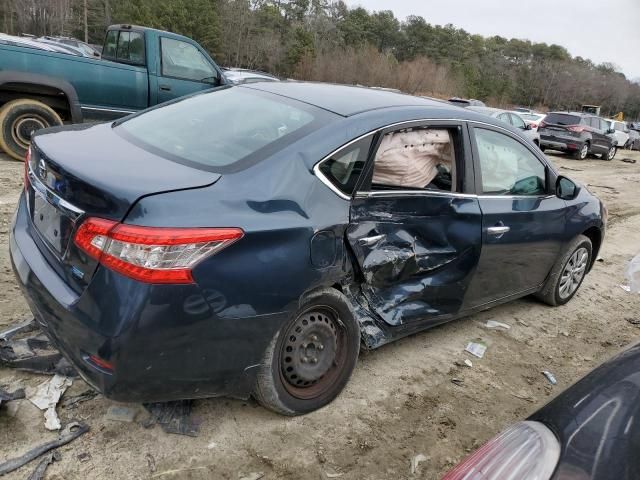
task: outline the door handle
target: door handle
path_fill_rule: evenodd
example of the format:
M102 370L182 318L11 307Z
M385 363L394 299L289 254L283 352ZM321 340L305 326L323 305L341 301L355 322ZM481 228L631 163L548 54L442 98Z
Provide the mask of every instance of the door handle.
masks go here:
M381 240L386 236L384 235L377 235L375 236L367 237L360 239L359 239L358 243L362 246L370 246L376 243Z
M510 227L509 226L501 225L497 225L499 226L495 226L487 228L487 232L490 236L491 235L501 236L510 231Z
M165 91L171 91L171 87L168 85L161 85L159 86L160 90Z

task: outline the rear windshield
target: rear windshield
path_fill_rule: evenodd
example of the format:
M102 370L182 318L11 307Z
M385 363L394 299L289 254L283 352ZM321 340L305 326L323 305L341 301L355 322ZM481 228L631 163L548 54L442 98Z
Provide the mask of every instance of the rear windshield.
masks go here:
M560 113L549 113L545 119L545 123L549 124L566 125L575 125L580 124L581 117L577 115L566 114Z
M335 115L321 109L272 94L240 87L224 87L215 91L189 97L129 118L115 126L114 130L131 142L147 150L174 161L210 171L221 172L241 169L285 147L331 120Z

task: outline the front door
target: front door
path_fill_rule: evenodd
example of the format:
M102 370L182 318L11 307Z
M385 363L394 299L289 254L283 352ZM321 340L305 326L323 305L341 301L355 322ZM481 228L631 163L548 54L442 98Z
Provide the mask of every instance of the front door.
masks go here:
M505 131L488 127L473 127L472 140L474 154L479 205L482 212L482 250L477 270L465 303L465 309L477 307L539 287L547 277L560 252L561 240L565 227L565 202L554 194L550 171L541 157L520 140Z
M474 188L473 172L465 161L470 155L466 125L454 122L441 122L436 124L417 124L407 128L390 130L380 136L377 147L365 170L365 180L352 202L347 238L359 265L362 278L362 293L369 305L387 324L395 326L417 321L439 323L460 312L479 258L481 243L481 214L477 197L468 193L467 186Z
M161 62L160 74L157 79L157 93L158 103L160 103L203 90L212 88L219 83L219 73L203 53L193 44L172 38L160 36Z

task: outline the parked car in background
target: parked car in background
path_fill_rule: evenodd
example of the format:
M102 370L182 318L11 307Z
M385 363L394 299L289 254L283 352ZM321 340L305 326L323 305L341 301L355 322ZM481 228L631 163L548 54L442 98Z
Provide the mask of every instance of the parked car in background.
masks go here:
M628 133L629 135L629 139L627 144L627 148L631 150L640 150L640 134L637 130L630 129Z
M242 84L260 82L280 81L281 80L277 77L264 72L246 69L234 68L222 68L225 77L230 83L235 85Z
M640 460L638 456L638 446L640 442L640 427L637 420L640 416L640 345L635 345L616 355L566 390L523 422L516 423L478 449L445 476L442 480L480 479L485 480L502 480L506 478L522 480L637 480L640 476Z
M514 111L520 113L533 113L533 110L529 108L523 107L514 107L512 111Z
M576 112L550 112L539 125L538 131L540 135L540 146L542 150L551 149L571 153L575 159L584 160L588 154L599 154L603 160L612 160L616 153L617 143L613 135L614 131L606 120L588 113Z
M606 227L606 210L599 198L561 174L521 132L496 119L437 101L370 88L287 81L227 86L187 97L115 122L44 130L35 134L26 166L25 185L10 232L10 255L16 277L39 324L89 384L111 398L138 402L228 395L245 398L252 394L265 406L288 416L312 411L332 401L345 386L355 366L361 344L370 350L415 332L530 294L555 307L571 301L597 257Z
M610 129L614 129L613 135L615 138L617 143L617 147L621 149L627 148L627 146L629 139L629 128L625 122L610 119L606 119Z
M518 112L512 112L500 109L488 107L480 107L472 106L467 108L471 110L493 117L518 129L534 143L538 146L540 145L540 137L537 131L533 129L531 125L524 121Z
M455 105L464 107L473 106L478 106L482 107L486 106L485 103L479 100L475 99L465 99L457 97L453 97L448 99L448 102Z
M128 25L114 25L107 29L102 59L82 57L59 52L70 47L52 42L44 44L33 39L7 40L0 36L0 57L2 61L0 73L0 147L15 159L24 159L32 134L39 129L69 123L112 120L178 97L224 84L226 80L219 68L204 49L194 41L184 36L153 29Z
M537 130L539 126L540 122L542 122L546 116L546 114L539 113L535 112L529 113L519 113L520 117L527 123L531 125L532 129Z

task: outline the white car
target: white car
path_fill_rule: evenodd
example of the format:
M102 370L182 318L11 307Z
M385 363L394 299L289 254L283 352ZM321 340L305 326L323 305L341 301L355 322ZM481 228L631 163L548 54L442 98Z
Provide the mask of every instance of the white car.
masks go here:
M539 113L535 112L531 112L525 113L516 111L512 113L518 113L522 119L528 124L532 126L532 129L537 131L538 127L540 123L546 116L546 114Z
M617 142L617 147L620 149L626 148L628 142L630 137L629 134L629 130L625 122L614 120L605 119L605 120L610 126L610 128L614 130L613 136Z
M475 111L498 119L510 125L523 131L524 135L528 136L538 147L540 144L540 134L522 119L521 113L488 107L471 106L466 108L469 110Z

